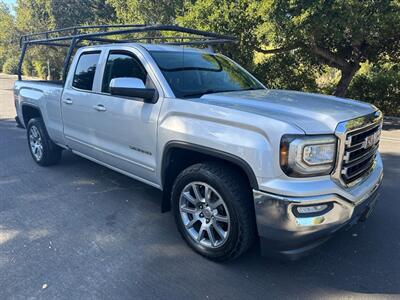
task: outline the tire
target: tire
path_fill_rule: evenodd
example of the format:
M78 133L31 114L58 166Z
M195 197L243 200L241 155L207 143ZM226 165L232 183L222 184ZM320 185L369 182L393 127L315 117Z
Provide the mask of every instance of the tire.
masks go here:
M206 162L193 165L182 171L176 179L172 189L172 206L177 227L182 236L192 249L209 259L217 261L226 261L235 259L248 250L252 245L256 236L256 229L253 200L250 187L246 179L234 168L228 164L216 162ZM203 201L196 201L199 197ZM209 196L205 196L206 192Z
M49 166L54 165L60 162L62 153L62 148L56 145L50 138L45 127L43 120L40 118L32 118L28 123L27 128L27 132L28 146L33 159L38 165L43 166Z

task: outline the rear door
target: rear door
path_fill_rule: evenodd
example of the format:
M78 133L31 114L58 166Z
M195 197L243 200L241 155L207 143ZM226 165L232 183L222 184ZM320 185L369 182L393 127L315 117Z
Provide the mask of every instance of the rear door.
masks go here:
M96 126L99 116L97 112L94 108L97 102L98 95L94 91L95 84L99 79L99 64L102 53L101 51L86 51L78 53L74 60L78 62L72 65L68 79L61 100L63 124L64 124L64 133L66 144L74 150L94 158L101 160L102 152L95 148L98 144L98 138L96 134Z

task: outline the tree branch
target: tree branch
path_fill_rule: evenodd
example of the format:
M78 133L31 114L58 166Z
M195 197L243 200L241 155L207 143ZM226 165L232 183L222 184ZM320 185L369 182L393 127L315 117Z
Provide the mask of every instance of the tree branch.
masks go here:
M266 54L276 54L281 53L288 52L292 50L298 49L300 47L297 45L295 46L291 46L279 48L273 49L268 49L270 50L259 48L261 47L257 47L256 46L255 51Z
M345 69L341 71L341 77L339 81L335 90L334 95L340 97L344 97L353 78L357 72L360 68L360 64L353 64L351 68L349 69Z
M314 44L308 45L308 47L312 53L326 60L328 65L339 69L343 69L348 67L348 63L343 59L337 56L328 50L319 47L313 43ZM276 54L288 52L302 47L302 45L291 45L293 46L288 46L279 48L271 49L263 49L259 47L257 47L254 49L258 52L266 54ZM303 47L307 47L307 45L303 45Z
M340 69L348 68L348 64L344 59L337 56L328 50L321 48L314 44L313 44L311 45L310 46L310 51L320 57L324 58L330 66Z

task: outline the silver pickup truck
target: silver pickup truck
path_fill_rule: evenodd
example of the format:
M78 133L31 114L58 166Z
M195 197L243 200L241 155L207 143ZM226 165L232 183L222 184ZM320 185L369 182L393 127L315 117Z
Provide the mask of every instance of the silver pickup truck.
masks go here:
M259 238L262 252L293 258L300 257L326 240L335 232L367 218L374 206L383 171L382 163L378 148L383 116L376 107L362 102L317 94L269 89L231 59L208 50L162 44L123 43L80 47L74 56L64 82L32 81L19 80L15 82L14 92L18 118L27 130L28 145L34 161L41 166L50 166L60 161L64 149L145 183L163 191L162 211L172 210L180 233L192 249L208 258L221 261L235 258L241 255Z

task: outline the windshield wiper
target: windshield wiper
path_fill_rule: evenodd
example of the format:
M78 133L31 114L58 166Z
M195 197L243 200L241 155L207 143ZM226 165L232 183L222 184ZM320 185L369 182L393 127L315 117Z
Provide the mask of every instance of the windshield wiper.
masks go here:
M204 95L207 94L221 93L228 92L236 92L253 90L265 89L261 87L257 88L252 88L242 89L224 90L212 90L210 89L203 92L201 92L189 94L184 95L185 98L192 97L199 97L199 98Z
M211 90L206 90L206 91L195 93L188 94L184 95L185 98L190 97L200 97L206 94L210 94L215 93L223 92L225 91Z

